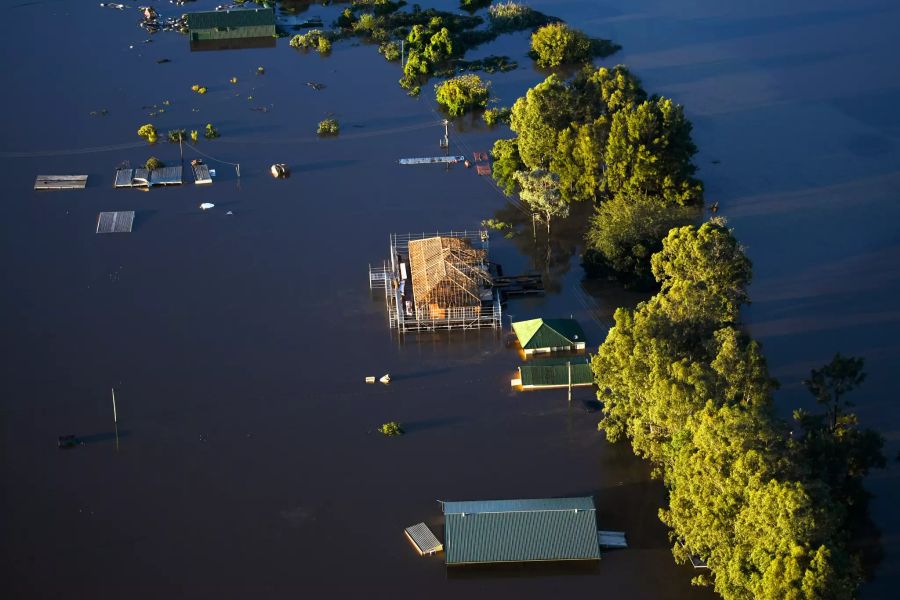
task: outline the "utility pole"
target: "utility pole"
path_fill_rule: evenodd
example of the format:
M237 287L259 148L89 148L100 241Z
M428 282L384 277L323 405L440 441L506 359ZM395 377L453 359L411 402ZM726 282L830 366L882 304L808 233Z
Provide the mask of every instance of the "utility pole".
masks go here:
M117 423L117 419L116 402L115 396L114 389L111 390L112 396L112 401L113 411L114 423Z
M567 361L568 379L568 402L571 406L572 398L572 376L571 361Z
M183 168L184 161L183 156L183 133L179 132L179 141L180 159L182 167Z
M403 70L405 67L405 39L401 39L401 69Z

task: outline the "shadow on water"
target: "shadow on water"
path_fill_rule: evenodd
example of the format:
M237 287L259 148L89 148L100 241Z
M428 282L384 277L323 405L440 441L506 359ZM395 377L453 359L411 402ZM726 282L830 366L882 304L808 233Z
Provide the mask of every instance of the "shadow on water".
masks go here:
M447 579L453 579L522 578L557 577L562 576L594 576L599 575L599 561L563 561L559 562L515 563L480 565L470 565L447 567Z
M452 417L448 417L429 419L403 423L404 430L407 434L414 433L456 425L464 422L467 420L459 415Z
M117 437L117 433L114 430L109 432L97 433L78 437L77 440L85 445L109 443L114 443ZM131 435L131 430L122 430L118 432L118 439L121 440Z

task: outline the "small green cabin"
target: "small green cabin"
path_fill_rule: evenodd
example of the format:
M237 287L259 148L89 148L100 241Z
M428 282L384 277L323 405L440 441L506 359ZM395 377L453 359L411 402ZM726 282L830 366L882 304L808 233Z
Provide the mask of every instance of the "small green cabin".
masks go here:
M578 322L572 319L545 319L539 318L525 321L513 322L512 327L523 350L526 355L559 351L577 351L584 350L586 346L585 334Z
M274 8L256 8L219 11L210 11L187 13L187 22L191 42L198 42L249 38L276 37L275 17Z

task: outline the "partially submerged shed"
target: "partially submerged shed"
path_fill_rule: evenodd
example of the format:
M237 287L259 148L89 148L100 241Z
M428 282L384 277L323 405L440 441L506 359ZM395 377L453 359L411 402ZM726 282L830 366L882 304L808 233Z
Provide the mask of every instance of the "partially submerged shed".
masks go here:
M595 509L592 497L452 502L444 502L446 561L448 565L544 561L592 561L600 559Z
M232 10L195 12L187 14L187 23L191 42L197 42L227 40L253 38L276 37L275 18L274 8L254 8Z
M593 375L589 359L585 357L577 357L570 359L563 359L543 360L523 365L518 368L519 378L511 380L511 386L520 387L524 390L564 388L569 387L570 383L572 387L587 387L593 385Z
M538 318L513 323L512 327L525 354L543 353L557 351L575 351L584 350L586 346L586 340L584 332L578 322L573 319L548 319Z

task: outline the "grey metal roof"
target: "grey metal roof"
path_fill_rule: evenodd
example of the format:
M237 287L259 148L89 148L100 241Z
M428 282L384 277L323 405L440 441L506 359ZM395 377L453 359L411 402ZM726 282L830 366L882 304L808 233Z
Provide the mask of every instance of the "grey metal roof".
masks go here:
M568 498L524 499L488 500L466 501L453 501L443 502L443 511L445 515L459 513L513 512L549 510L595 510L593 499L589 497L572 497Z
M548 499L452 502L444 503L446 561L448 565L457 564L539 561L595 560L600 558L595 512L592 497Z

